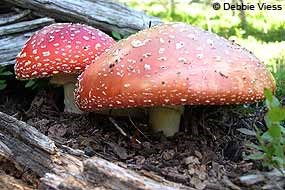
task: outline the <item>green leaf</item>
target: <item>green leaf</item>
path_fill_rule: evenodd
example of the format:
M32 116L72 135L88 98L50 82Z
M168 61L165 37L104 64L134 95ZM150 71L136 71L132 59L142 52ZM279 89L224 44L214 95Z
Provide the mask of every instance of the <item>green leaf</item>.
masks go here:
M256 132L255 131L244 128L240 128L236 129L236 130L243 134L250 136L256 136Z
M265 158L265 154L263 153L256 153L252 154L246 157L253 160L260 160Z
M261 138L263 141L272 142L273 139L272 138L268 131L267 131L261 135Z
M279 145L276 145L276 149L275 152L276 156L278 156L280 158L284 158L284 154L282 145L281 144L277 144Z
M285 133L285 128L284 127L280 125L281 130L284 135Z
M261 150L263 149L259 146L253 143L250 143L246 145L247 147L257 150Z
M13 75L13 73L9 71L3 71L5 72L0 72L0 76L8 76Z
M266 98L266 104L269 109L273 108L280 107L280 103L278 99L274 96L273 95L271 91L272 90L266 89L264 89L264 94Z
M273 137L274 140L275 138L275 140L280 138L281 136L281 129L279 125L272 125L269 129L268 131L271 137Z
M25 84L25 88L29 88L35 85L36 83L36 81L34 80L30 80Z
M275 156L271 159L276 162L278 166L278 168L282 168L285 163L284 162L284 156L283 158L281 157L277 157Z
M264 94L266 99L271 102L273 99L273 95L272 91L266 88L264 90Z
M285 120L285 108L279 108L273 107L272 109L268 111L268 115L269 119L273 122L278 122L284 120Z
M115 31L112 31L111 33L113 37L117 40L121 40L122 39L122 35L119 33Z
M8 85L4 83L0 83L0 90L4 90L7 86Z

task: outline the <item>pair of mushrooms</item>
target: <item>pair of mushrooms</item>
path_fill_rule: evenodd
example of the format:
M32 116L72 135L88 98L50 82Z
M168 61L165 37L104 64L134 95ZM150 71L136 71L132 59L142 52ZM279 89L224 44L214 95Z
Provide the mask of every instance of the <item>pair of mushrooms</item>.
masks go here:
M264 97L264 87L275 91L275 82L273 77L263 64L250 52L236 44L214 34L183 23L168 23L155 26L137 33L116 43L111 38L95 29L77 24L67 24L68 29L61 31L65 24L57 24L43 29L32 37L17 58L17 63L15 68L18 78L25 79L32 77L44 77L56 74L57 81L64 73L64 78L74 70L79 72L84 71L78 78L78 83L75 92L75 102L82 111L90 111L108 109L118 109L138 107L149 107L149 118L150 124L155 131L162 131L167 136L171 136L179 130L180 119L184 109L183 105L208 105L241 104L261 101ZM95 41L91 40L93 36ZM95 43L96 39L100 41Z

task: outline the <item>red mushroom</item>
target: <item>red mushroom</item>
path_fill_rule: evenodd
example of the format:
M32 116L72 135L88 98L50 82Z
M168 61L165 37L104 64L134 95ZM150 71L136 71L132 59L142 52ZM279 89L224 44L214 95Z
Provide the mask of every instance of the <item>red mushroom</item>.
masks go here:
M157 131L163 131L165 135L170 136L178 131L181 115L183 111L183 105L209 105L240 104L261 101L264 97L263 88L275 89L275 83L271 74L259 60L250 52L236 44L214 34L189 25L178 23L169 23L160 25L147 29L119 42L92 64L81 74L75 96L76 101L80 109L89 111L101 109L114 108L143 107L150 107L150 125Z
M38 31L28 40L22 50L17 57L15 68L15 72L18 79L29 79L47 77L53 76L50 82L64 86L65 100L65 111L78 113L80 111L74 103L74 95L73 93L75 86L77 76L85 69L86 65L91 63L115 42L111 37L101 31L90 26L79 24L62 23L58 24L53 24Z

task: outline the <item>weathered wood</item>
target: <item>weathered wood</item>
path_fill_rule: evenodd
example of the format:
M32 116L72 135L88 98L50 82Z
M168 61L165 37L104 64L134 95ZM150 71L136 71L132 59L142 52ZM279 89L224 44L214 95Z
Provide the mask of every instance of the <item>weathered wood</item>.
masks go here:
M7 65L15 64L15 59L17 55L21 50L25 43L28 39L33 33L34 32L29 32L24 34L10 35L6 37L0 38L0 65L4 66Z
M24 122L20 121L15 118L4 113L0 112L0 123L1 133L4 134L10 133L8 134L12 137L21 139L35 147L43 150L51 154L55 154L56 150L56 148L54 142L44 135L38 131L33 127L29 125Z
M283 170L283 174L279 171L276 168L275 170L268 172L261 172L258 174L250 174L239 177L239 182L247 186L268 182L268 178L269 179L272 181L270 182L275 181L275 184L280 186L281 187L283 185L285 184L285 175L284 177L285 170ZM278 180L284 184L281 185L281 183L279 184Z
M42 16L47 16L61 21L78 22L87 24L108 32L115 31L120 33L124 35L129 35L138 31L139 30L149 27L150 22L153 26L154 25L161 22L158 18L147 16L145 13L133 10L124 5L120 3L108 0L42 0L3 0L15 5L30 9L35 11L35 14Z
M15 59L17 55L21 50L24 45L28 39L34 32L33 30L36 30L41 28L54 22L54 20L50 18L41 18L39 19L31 20L3 26L0 26L0 65L3 66L8 65L15 64ZM11 34L14 33L16 34Z
M19 180L18 180L11 176L3 174L0 174L0 189L3 190L32 190L32 188L28 186Z
M100 158L95 159L89 159L84 162L84 170L83 174L87 181L91 182L94 184L101 184L105 187L112 189L127 189L138 190L142 189L161 190L161 189L166 190L183 189L187 190L193 189L179 184L173 183L163 179L156 176L156 178L152 179L148 177L143 176L133 171L124 168ZM160 181L156 181L156 179L160 179Z
M5 25L13 23L25 18L26 17L32 12L29 10L25 10L19 13L11 13L0 15L0 26L3 25Z
M0 160L3 159L7 160L13 163L20 172L31 171L35 177L31 179L31 181L38 176L42 178L39 187L41 189L50 189L55 190L66 189L76 189L80 190L95 189L142 189L167 189L171 190L180 189L193 189L188 187L172 182L166 180L153 174L145 176L137 173L126 168L121 167L115 164L97 157L88 158L79 150L74 150L65 146L60 146L56 147L54 142L46 136L42 134L33 127L12 117L0 112ZM29 176L24 178L29 180ZM153 175L153 178L148 177Z
M45 17L45 18L34 19L34 20L29 21L25 21L12 24L3 26L0 26L0 37L6 35L17 33L20 33L33 30L37 28L40 28L44 26L49 25L55 22L54 21L54 20L50 18Z

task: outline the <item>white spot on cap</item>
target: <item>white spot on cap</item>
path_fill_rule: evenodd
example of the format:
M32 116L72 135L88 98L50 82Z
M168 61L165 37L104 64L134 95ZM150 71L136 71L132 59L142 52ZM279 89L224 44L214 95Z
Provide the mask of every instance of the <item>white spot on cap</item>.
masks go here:
M130 87L130 85L131 84L127 83L125 84L124 85L125 89L126 88Z
M202 59L203 58L203 54L197 54L197 56L196 54L197 58Z
M178 59L179 62L186 63L187 62L186 58L180 57Z
M184 45L184 42L180 42L176 43L176 49L180 49L184 47L185 43Z
M89 40L89 37L85 36L83 36L84 41L85 40Z
M24 53L21 53L19 57L22 58L26 57L26 52L22 52Z
M160 40L160 43L164 43L165 42L163 38L158 39Z
M168 59L165 57L159 57L158 60L161 61L166 61Z
M142 55L144 56L142 57L145 57L146 58L151 56L151 53L146 53Z
M31 64L31 60L30 62L29 60L25 62L24 66L29 66Z
M145 70L150 70L151 68L152 67L148 64L145 64L144 67Z
M164 53L165 49L166 48L159 48L159 54L160 54Z
M139 41L141 40L134 39L131 43L132 46L136 48L137 47L139 47L145 45L145 42L147 41Z
M50 55L50 53L51 52L47 51L42 53L44 57L46 57Z
M102 45L98 43L95 45L95 49L98 50L101 46Z

